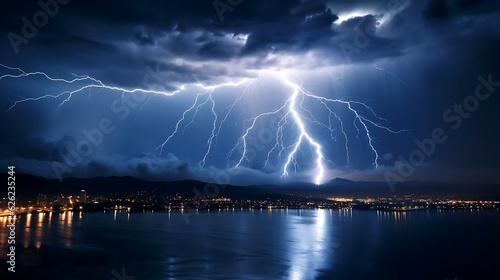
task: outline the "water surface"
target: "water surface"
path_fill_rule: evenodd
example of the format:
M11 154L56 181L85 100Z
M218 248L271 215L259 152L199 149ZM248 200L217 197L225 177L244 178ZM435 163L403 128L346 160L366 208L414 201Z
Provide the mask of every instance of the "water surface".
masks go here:
M53 213L24 215L17 220L16 276L25 279L127 279L121 274L135 276L134 280L149 279L496 279L489 276L500 273L500 213L496 211L419 211L403 213L346 210L237 210L201 212L189 217L189 225L180 212L142 213L131 213L116 211L104 213ZM7 252L7 231L0 231L1 260L4 264ZM0 218L0 223L4 229L8 218Z

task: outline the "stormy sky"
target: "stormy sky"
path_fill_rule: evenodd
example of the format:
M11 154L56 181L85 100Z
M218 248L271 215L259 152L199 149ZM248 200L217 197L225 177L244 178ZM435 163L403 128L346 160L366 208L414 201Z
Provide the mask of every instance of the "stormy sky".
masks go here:
M362 122L344 107L331 107L344 124L343 134L339 123L319 101L298 98L307 131L322 147L325 181L338 177L366 181L422 181L500 183L499 109L500 72L498 51L500 47L500 2L489 0L278 1L254 0L111 1L79 0L26 1L3 1L1 10L0 69L0 121L3 131L0 140L0 160L2 166L16 165L17 172L52 178L110 176L133 176L150 180L194 179L242 185L310 181L316 172L314 147L304 141L288 169L289 176L282 177L284 162L301 131L290 114L284 117L285 126L280 138L285 149L282 154L272 151L282 115L259 119L250 134L249 149L242 164L233 168L243 150L240 139L257 115L285 106L294 90L282 82L284 77L318 96L364 103L370 107L359 110L377 123L394 131L408 130L395 135L368 122L368 136ZM242 85L217 88L208 96L197 84L206 87L245 81ZM96 81L117 89L87 88L74 94L68 93ZM48 79L40 73L67 81L87 75L97 80L85 79L71 83ZM172 133L183 116L178 132L161 149L157 149ZM152 91L133 94L123 91L137 88ZM217 135L208 143L214 124ZM375 148L379 158L374 165L375 154L370 145ZM27 72L40 72L26 76L17 67ZM193 105L195 110L182 114Z

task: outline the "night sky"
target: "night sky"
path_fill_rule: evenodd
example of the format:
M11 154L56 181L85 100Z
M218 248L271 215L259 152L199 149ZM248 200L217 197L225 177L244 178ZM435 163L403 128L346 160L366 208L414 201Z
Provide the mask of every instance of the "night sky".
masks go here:
M17 172L52 178L112 176L133 176L149 180L195 179L236 184L276 184L297 181L314 182L318 172L316 147L304 139L286 170L289 176L282 176L287 158L301 134L301 128L290 110L293 100L306 131L321 148L323 173L320 183L339 177L359 181L412 180L471 183L500 183L499 109L500 101L500 3L494 0L356 1L183 0L179 1L45 1L46 8L34 1L5 1L1 4L0 75L0 121L3 131L0 140L0 161L2 166L15 164ZM317 97L352 101L363 117L358 120L345 104L330 104L337 118L318 100L300 94L292 100L295 84ZM257 119L248 136L246 158L235 168L244 150L241 138L259 114L277 112ZM68 81L87 75L97 80L85 79L70 83L60 80L50 81L41 73ZM90 143L88 135L94 135L94 144L80 147L80 155L73 155L81 143ZM173 138L158 149L175 130L177 123L189 107ZM107 87L91 87L69 94L79 88L101 83ZM18 67L27 72L41 72L21 77L23 71L7 67ZM278 133L278 148L272 151ZM214 88L223 83L232 85ZM133 89L148 90L133 93Z

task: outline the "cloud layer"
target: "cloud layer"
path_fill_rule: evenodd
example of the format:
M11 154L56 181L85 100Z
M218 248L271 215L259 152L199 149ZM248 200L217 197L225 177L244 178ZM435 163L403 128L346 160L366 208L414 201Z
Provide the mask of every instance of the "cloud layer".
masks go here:
M407 155L415 148L413 140L426 138L434 127L444 127L442 115L445 110L474 92L478 76L492 74L495 80L500 79L497 57L500 46L500 2L491 0L365 1L294 0L290 1L243 0L239 1L153 1L77 1L40 1L44 6L32 1L20 0L2 4L0 23L0 50L4 55L0 63L69 76L73 73L96 77L111 85L167 90L173 90L186 83L212 84L237 78L257 76L266 70L288 70L315 75L323 69L341 85L318 87L326 92L350 99L365 101L399 125L414 130L409 138L385 140L377 136L377 143L383 151L395 154L384 163L391 171L397 164L397 155ZM164 101L154 100L142 111L136 111L124 122L114 119L120 133L113 134L72 172L72 177L130 175L157 180L164 178L210 180L210 174L224 171L225 157L203 169L193 155L205 148L194 138L170 148L164 157L156 155L154 149L166 135L164 130L173 126L184 103L166 107ZM16 163L30 173L53 178L52 161L64 162L68 146L75 147L82 137L81 130L91 128L110 111L109 106L116 96L104 97L97 92L89 92L88 100L84 97L60 110L54 110L54 104L49 102L25 104L0 116L0 124L6 132L0 141L0 162ZM491 171L500 166L500 152L494 136L498 128L498 98L491 97L460 131L448 131L451 139L429 160L428 165L443 171L443 180L453 180L453 170L471 170L466 179L471 180L480 176L498 180ZM57 86L34 78L23 84L9 79L0 80L2 91L0 106L6 109L21 96L37 96L59 90ZM231 177L236 184L260 182L277 182L276 169L264 170L254 165ZM334 162L330 175L375 180L384 178L367 165L340 167ZM422 171L421 179L436 180L435 171ZM42 14L47 14L45 24L36 24ZM232 142L222 139L220 146L232 146ZM299 174L295 179L301 180L303 175Z

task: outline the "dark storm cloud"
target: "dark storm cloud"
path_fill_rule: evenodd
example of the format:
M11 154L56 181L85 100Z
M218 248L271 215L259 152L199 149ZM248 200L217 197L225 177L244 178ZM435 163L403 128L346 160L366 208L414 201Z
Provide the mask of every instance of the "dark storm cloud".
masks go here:
M50 159L54 149L54 145L45 141L42 136L44 131L48 124L48 121L42 111L38 108L32 105L27 111L19 112L13 112L10 114L3 113L3 115L0 119L0 126L2 129L2 136L0 139L0 157L24 157L42 160ZM24 124L22 126L18 125L20 123Z
M402 70L401 77L415 88L403 88L401 95L413 91L418 92L406 110L416 112L413 119L404 120L413 124L420 118L436 119L429 127L439 126L443 110L455 102L463 99L476 84L476 75L492 73L497 80L498 66L497 53L500 46L498 21L500 1L490 0L436 0L422 1L370 0L358 1L244 0L231 11L226 11L221 22L212 1L190 0L166 1L124 1L72 0L64 5L59 5L59 11L25 43L18 44L19 54L15 53L7 35L12 32L22 37L23 17L32 22L33 14L44 10L34 1L20 0L3 3L0 10L0 51L4 54L1 63L21 66L30 70L60 67L72 73L91 75L111 85L172 90L185 83L201 82L209 84L219 78L252 76L251 70L281 67L312 69L324 66L354 64L373 68L372 63L384 61ZM47 133L53 120L44 115L45 105L22 107L2 115L0 125L8 132L0 140L0 160L5 163L16 162L32 174L52 176L51 161L63 162L67 145L74 145L81 136ZM109 153L122 156L103 155L96 152L70 174L76 176L92 176L129 175L154 179L167 178L180 179L197 177L209 181L210 168L202 169L188 161L172 156L160 157L110 149ZM472 129L464 128L461 133L471 141L474 135L482 135L484 146L456 153L466 142L457 140L443 148L447 153L432 159L458 165L462 168L468 164L478 168L498 166L493 155L484 162L484 157L473 154L480 150L484 156L495 145L493 137L485 137L486 133L476 126ZM269 181L269 176L253 169L245 169L236 180ZM0 100L3 109L11 105L13 97L5 93ZM492 111L486 110L483 117L487 123ZM396 107L392 102L381 110L390 110ZM364 83L364 77L356 77L356 83ZM291 57L297 59L284 62L282 57ZM490 132L499 127L489 123ZM33 86L32 91L40 94L40 88ZM345 18L345 14L354 14L352 18ZM152 77L146 84L144 77ZM62 113L58 117L63 119L67 116Z
M402 54L404 50L404 39L395 37L385 37L377 36L376 32L379 20L378 16L374 15L365 15L367 16L353 18L345 21L338 27L342 34L330 41L333 45L338 46L340 53L336 53L332 54L330 49L326 56L335 55L339 57L339 61L344 62L348 58L348 62L372 62L379 58L392 57L396 57Z
M139 32L138 31L135 35L136 38L139 43L139 44L144 45L153 45L155 44L155 40L150 36L146 34Z
M143 154L138 156L124 157L120 156L102 157L97 158L86 161L71 169L71 172L63 174L62 179L75 177L79 178L121 176L131 176L142 179L152 181L171 181L193 179L211 183L241 185L278 183L283 183L275 178L279 177L275 174L267 174L257 170L241 167L235 170L228 171L210 166L211 167L202 167L185 160L180 160L172 154L168 154L162 157L150 154ZM7 159L0 159L0 164L5 166L10 165L15 165L18 173L24 173L51 178L56 178L51 161L47 160L28 159L20 157L15 157ZM302 177L303 181L307 178Z
M498 13L498 8L500 7L500 3L498 1L486 0L429 0L426 4L424 10L423 8L422 15L428 20L444 20L452 18L458 18L462 16L469 15L484 15L492 13Z
M111 2L74 0L59 7L59 11L44 27L40 28L37 35L26 44L19 44L19 54L34 57L51 56L54 64L64 64L68 67L90 70L91 74L99 74L109 82L133 84L139 84L143 76L143 70L151 60L157 63L180 59L188 62L227 61L249 58L249 65L257 62L261 66L270 66L277 61L267 58L271 54L301 55L314 50L338 62L344 57L339 45L339 38L349 38L350 44L357 32L351 28L353 23L336 24L339 11L331 10L328 1L244 1L232 11L225 11L224 21L220 20L211 1L127 1ZM29 1L7 4L0 29L5 39L10 31L22 35L22 16L31 20L33 14L42 9L36 3ZM402 53L403 46L400 41L392 38L373 35L372 42L363 55L357 56L354 61L365 62L381 57L396 56ZM209 80L218 75L208 70L205 75L195 74L197 80ZM3 51L13 53L9 40L3 40L1 47ZM118 66L112 71L102 71L111 65ZM380 1L375 7L384 8L386 2ZM310 67L319 62L310 61ZM325 61L324 57L319 57L318 61ZM135 69L125 73L123 69ZM349 6L350 1L345 1L345 6Z
M341 56L336 37L354 37L356 33L352 28L360 23L346 22L335 26L339 14L352 8L370 7L373 14L365 16L380 17L377 11L385 10L387 13L390 6L404 5L405 1L334 1L244 1L232 11L226 11L224 21L220 21L211 1L127 1L111 2L74 0L60 7L59 13L53 17L27 45L21 44L20 49L36 49L41 53L56 49L63 57L67 55L67 48L72 48L72 53L81 51L83 56L90 54L100 56L99 52L114 52L117 57L125 60L130 53L123 50L128 42L137 44L142 56L151 58L157 55L163 55L165 59L177 57L198 61L210 59L223 60L248 56L257 56L263 58L270 53L281 53L298 54L318 49L329 50L331 56ZM429 0L421 12L428 19L446 19L451 13L456 14L464 13L470 10L486 12L489 5L497 6L494 1L440 0ZM20 19L25 15L29 20L33 14L41 9L36 3L29 1L22 5L19 1L15 5L7 4L2 19L2 33L5 37L10 32L20 33L23 23ZM379 57L397 56L402 53L404 46L400 41L404 39L372 34L373 42L370 46L372 54L357 59L368 62ZM238 45L237 41L227 37L229 33L235 36L244 34L249 36L246 43ZM136 67L145 61L132 61L138 57L129 58L131 67ZM365 24L375 24L379 18L365 19ZM10 47L5 43L5 50Z
M435 19L440 19L442 20L447 18L449 13L450 8L447 2L447 0L429 0L426 5L424 9L423 14L426 18L430 20Z

